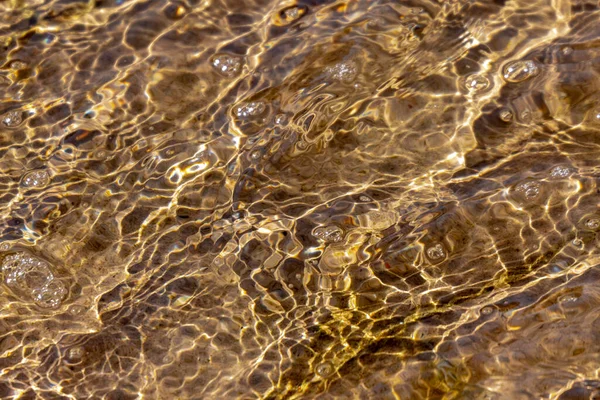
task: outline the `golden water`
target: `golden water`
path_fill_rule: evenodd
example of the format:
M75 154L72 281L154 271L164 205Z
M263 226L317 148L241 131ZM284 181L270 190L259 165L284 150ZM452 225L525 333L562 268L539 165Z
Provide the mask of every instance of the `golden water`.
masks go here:
M0 9L0 373L1 399L600 399L600 7L596 0L225 0L1 0Z

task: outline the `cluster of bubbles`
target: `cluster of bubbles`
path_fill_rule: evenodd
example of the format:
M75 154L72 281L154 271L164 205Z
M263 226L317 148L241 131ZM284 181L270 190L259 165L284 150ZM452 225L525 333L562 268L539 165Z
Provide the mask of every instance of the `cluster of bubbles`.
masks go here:
M564 178L568 177L571 173L572 172L570 168L569 167L561 166L557 166L553 167L550 173L551 177L554 178Z
M343 233L342 229L336 226L332 225L330 226L324 226L318 227L313 230L313 236L327 243L335 243L343 241Z
M225 76L231 78L237 76L241 72L243 64L242 59L239 57L226 54L220 54L213 56L211 62L212 66L220 73Z
M344 61L326 69L326 73L333 79L340 82L348 84L353 82L358 74L358 67L355 62L351 61Z
M506 63L502 69L502 76L507 83L520 83L538 75L540 72L540 68L536 62L531 60L517 60ZM486 75L477 73L473 73L464 77L461 84L464 90L472 94L476 94L487 91L491 87L492 83ZM506 108L500 110L499 116L502 121L507 122L511 121L513 117L512 112ZM527 114L525 116L521 118L527 120Z
M306 6L299 6L295 5L293 6L287 7L273 14L272 20L275 26L286 26L291 24L297 21L301 18L307 13L308 9Z
M524 195L528 199L533 199L539 195L541 187L540 183L535 181L525 181L527 182L522 182L518 184L515 188L516 192Z
M10 67L11 69L16 70L21 70L27 68L27 64L25 62L18 60L14 60L16 61L11 62Z
M1 120L3 125L10 128L18 126L22 121L22 114L21 112L16 110L12 110L3 115Z
M561 303L566 303L575 302L578 300L578 296L577 296L573 294L566 294L558 298L558 302Z
M265 112L266 106L264 102L260 101L253 101L238 106L235 111L235 114L240 118L249 118L258 116Z
M28 188L36 188L46 186L50 180L50 176L46 170L35 170L30 172L29 172L23 176L21 183L22 186Z
M446 252L444 248L441 243L437 243L432 245L426 250L427 257L431 260L435 262L439 261L445 258L446 256Z
M297 6L293 6L284 10L282 14L286 21L290 23L300 18L305 14L306 10L303 8Z
M64 284L60 280L56 278L48 262L21 251L5 256L0 265L0 271L2 272L4 283L16 292L24 295L30 298L39 306L43 308L56 308L60 306L67 295L67 290Z

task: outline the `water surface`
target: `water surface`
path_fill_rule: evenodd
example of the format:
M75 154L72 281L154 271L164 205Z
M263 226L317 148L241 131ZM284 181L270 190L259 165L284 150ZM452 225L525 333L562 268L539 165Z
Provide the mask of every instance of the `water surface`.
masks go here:
M600 399L600 7L595 0L306 0L302 1L242 0L2 0L0 12L0 398L33 399Z

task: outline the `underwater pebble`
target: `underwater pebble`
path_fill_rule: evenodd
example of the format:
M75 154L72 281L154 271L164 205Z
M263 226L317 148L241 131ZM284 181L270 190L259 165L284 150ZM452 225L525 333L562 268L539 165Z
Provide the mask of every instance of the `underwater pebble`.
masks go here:
M574 302L578 300L578 297L572 294L568 294L561 296L558 300L558 302L563 303L570 302Z

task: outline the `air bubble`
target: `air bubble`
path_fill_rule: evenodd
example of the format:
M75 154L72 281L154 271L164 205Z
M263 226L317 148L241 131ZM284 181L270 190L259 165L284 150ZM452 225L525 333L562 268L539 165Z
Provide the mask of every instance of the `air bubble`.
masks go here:
M42 287L54 279L53 275L49 268L48 264L34 257L28 255L23 252L7 255L2 262L1 269L4 277L4 281L10 288L25 290L32 290Z
M600 388L600 381L594 380L587 380L587 379L582 382L584 386L588 387L589 388Z
M249 118L258 116L265 112L266 106L264 102L260 101L253 101L248 103L238 106L235 111L236 115L240 118Z
M511 121L513 117L513 113L508 109L506 108L502 108L499 113L499 117L502 121L506 122L510 122Z
M572 172L570 168L569 167L561 166L556 166L554 167L553 167L550 173L551 177L554 178L565 178L569 176Z
M243 214L239 212L236 212L231 215L232 222L233 221L238 221L242 219L243 218Z
M278 26L286 26L291 24L297 21L307 13L308 9L306 6L302 6L294 5L283 9L273 15L273 23ZM298 24L298 28L302 29L302 28L306 27L302 24Z
M573 48L569 46L566 46L562 48L561 51L563 55L569 55L573 52Z
M558 302L562 303L573 302L577 301L579 297L572 294L567 294L560 297L559 296Z
M323 227L318 227L313 230L313 236L327 243L334 243L342 241L343 237L343 233L342 229L336 226L325 226Z
M320 376L325 378L333 374L334 370L334 365L330 362L325 362L318 364L315 369L315 372Z
M180 19L185 15L186 11L185 7L183 5L179 4L171 4L166 7L164 11L165 15L167 18L175 20Z
M486 90L490 87L490 82L488 78L484 75L475 74L471 74L466 77L464 84L467 90L472 93L482 92Z
M78 346L76 347L71 348L67 351L66 356L67 360L72 363L81 361L85 354L85 351L83 347Z
M527 123L531 121L531 112L528 110L523 110L519 115L520 120Z
M539 73L539 68L535 62L530 60L519 60L510 62L504 66L503 71L503 76L506 81L510 83L517 83L522 82L535 76Z
M220 73L225 76L230 78L236 76L241 72L242 66L242 59L239 57L225 54L214 55L211 61L212 66Z
M584 224L586 228L593 230L598 230L596 229L600 228L600 219L598 218L593 217L587 219Z
M78 315L82 314L86 311L86 307L85 307L82 305L78 304L74 304L69 307L68 312L73 315Z
M480 311L481 314L484 315L489 315L493 313L494 309L493 307L489 306L484 306Z
M528 181L527 182L523 182L517 185L515 189L516 192L524 195L528 199L534 199L539 195L541 188L540 182Z
M13 110L5 114L2 118L2 122L4 126L12 128L18 126L22 121L22 113L19 111Z
M10 68L14 70L19 70L27 68L27 64L25 62L21 61L14 61L10 64Z
M283 10L282 15L285 20L289 23L290 23L300 18L306 13L305 9L297 6L293 6Z
M376 28L380 27L385 24L385 20L383 18L379 17L374 17L370 19L369 19L366 24L368 28Z
M56 308L60 306L67 294L67 290L62 282L55 279L50 282L39 289L33 291L33 298L36 304L41 307L46 308Z
M50 179L48 172L45 170L34 170L24 175L23 180L22 178L21 185L24 187L41 187L45 186L49 183Z
M352 83L356 77L358 72L358 68L356 64L352 61L347 61L339 63L332 67L328 67L326 70L327 74L332 78L343 83Z
M288 118L286 114L278 114L275 118L275 124L280 125L285 125L287 122Z
M296 143L296 147L300 150L306 150L308 147L308 143L302 140L301 140Z
M437 261L441 260L446 257L446 252L444 248L441 243L436 243L428 248L426 251L427 257L433 261Z

